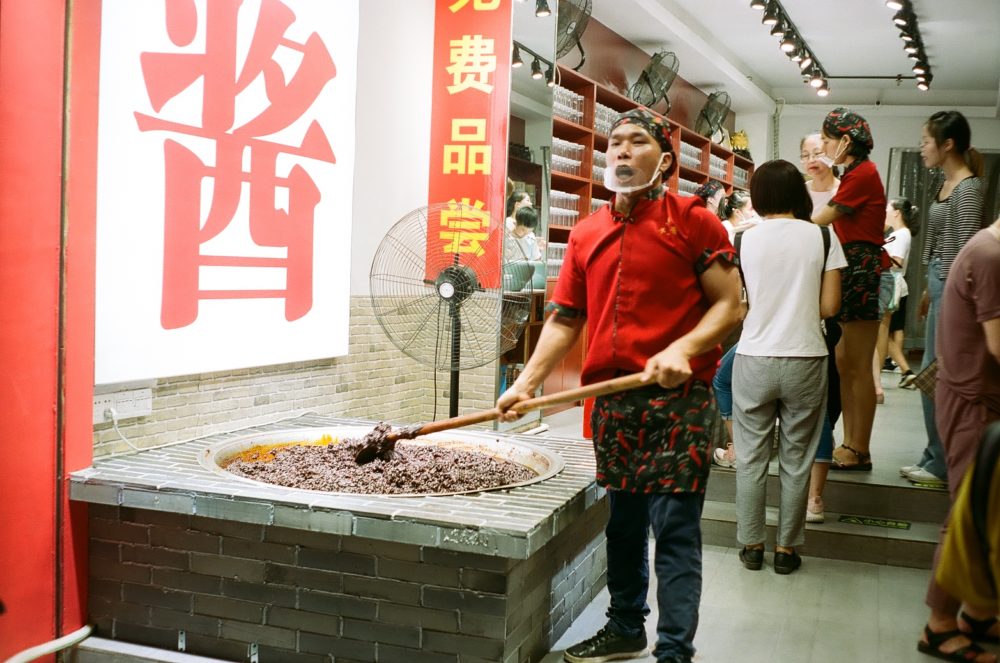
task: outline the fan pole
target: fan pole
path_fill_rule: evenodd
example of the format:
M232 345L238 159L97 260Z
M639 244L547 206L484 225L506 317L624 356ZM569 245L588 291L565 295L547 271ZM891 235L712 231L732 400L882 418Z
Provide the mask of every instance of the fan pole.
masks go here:
M452 322L451 329L452 333L451 338L451 363L449 397L449 416L454 417L458 416L458 399L460 367L460 347L461 329L460 312L456 303L453 302L449 304L449 312Z

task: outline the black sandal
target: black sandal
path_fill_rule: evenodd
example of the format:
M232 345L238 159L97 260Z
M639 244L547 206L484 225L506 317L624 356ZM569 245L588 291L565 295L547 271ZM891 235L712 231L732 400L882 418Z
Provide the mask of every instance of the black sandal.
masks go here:
M843 443L840 447L853 453L857 460L855 464L846 465L836 460L836 458L832 458L830 465L832 469L846 471L872 471L872 465L870 453L863 453Z
M918 651L927 655L943 660L964 663L974 662L979 655L986 653L984 649L973 643L968 646L960 648L952 652L944 652L940 650L941 645L955 637L964 636L968 638L968 634L956 629L939 633L932 632L926 624L924 631L927 642L918 641Z
M1000 636L990 634L989 631L998 621L996 617L991 617L981 620L970 617L964 610L959 613L959 618L967 623L970 628L968 632L962 631L963 634L973 641L991 643L995 644L1000 643Z

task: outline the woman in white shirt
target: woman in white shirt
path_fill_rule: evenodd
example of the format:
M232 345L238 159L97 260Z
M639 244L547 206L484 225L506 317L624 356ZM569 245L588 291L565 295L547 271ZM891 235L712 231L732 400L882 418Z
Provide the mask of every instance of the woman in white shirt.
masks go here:
M738 556L745 567L754 571L762 567L765 532L766 487L774 421L780 417L779 464L780 502L774 566L776 573L789 574L802 564L796 549L803 544L810 471L819 442L826 409L828 351L820 321L837 313L840 305L840 268L848 265L836 235L809 222L813 206L800 171L790 162L777 160L763 164L754 173L750 185L754 207L764 218L743 234L738 250L749 305L733 367L733 406L737 477L737 537L743 548Z
M887 353L900 368L902 374L898 387L911 388L916 376L910 367L903 351L906 305L908 293L908 288L905 277L912 240L919 230L918 221L918 208L904 198L891 199L886 208L885 231L891 231L884 246L893 263L890 272L894 290L892 302L880 325L875 358L873 363L874 375L877 396L882 393L880 374Z
M807 189L812 200L814 210L824 208L839 188L840 180L836 177L832 168L821 160L825 153L822 144L821 134L818 132L806 135L800 142L800 159L803 168L810 179L807 183Z

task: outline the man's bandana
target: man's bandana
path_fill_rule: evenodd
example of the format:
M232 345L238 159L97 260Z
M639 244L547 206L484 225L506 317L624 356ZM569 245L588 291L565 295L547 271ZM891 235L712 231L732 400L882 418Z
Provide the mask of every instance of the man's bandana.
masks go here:
M870 152L873 147L873 140L870 128L866 120L858 114L843 107L838 107L827 115L823 123L823 131L830 137L839 138L845 135L850 137L853 143L865 146Z
M641 107L623 113L616 119L611 128L611 132L619 126L628 123L636 124L641 127L653 138L657 141L663 151L672 153L671 138L671 130L669 124L662 118Z

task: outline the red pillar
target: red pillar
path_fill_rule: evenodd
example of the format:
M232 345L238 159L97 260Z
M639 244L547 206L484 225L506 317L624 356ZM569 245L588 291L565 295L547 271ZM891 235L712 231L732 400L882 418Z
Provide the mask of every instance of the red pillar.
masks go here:
M85 510L69 506L65 475L90 464L92 443L91 407L93 378L94 225L93 210L87 215L87 195L76 217L63 181L64 56L66 0L7 0L0 5L0 301L0 453L3 460L0 493L0 595L5 611L0 617L0 659L79 628L85 622L86 534Z

